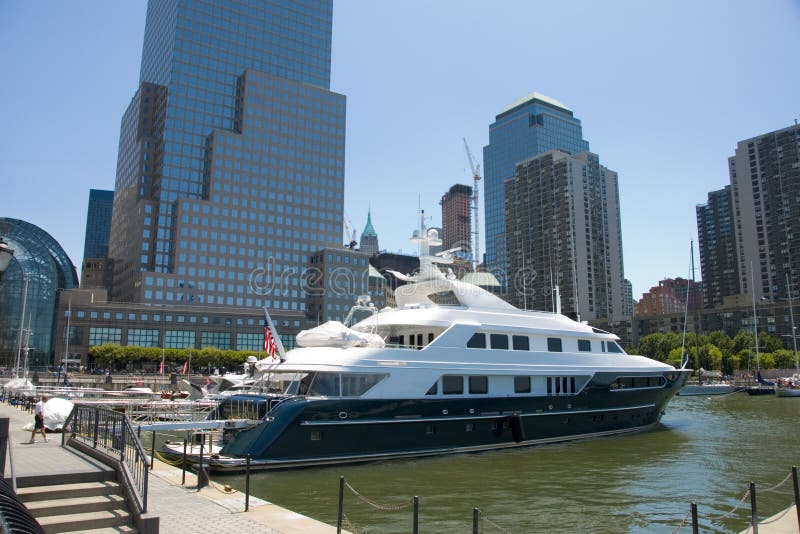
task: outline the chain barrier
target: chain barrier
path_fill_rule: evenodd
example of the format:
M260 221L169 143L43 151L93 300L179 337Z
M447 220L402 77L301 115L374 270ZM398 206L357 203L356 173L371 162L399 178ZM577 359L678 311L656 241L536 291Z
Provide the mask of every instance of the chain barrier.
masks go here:
M691 514L691 509L690 511L686 513L686 514L678 526L673 530L672 530L671 534L675 534L686 525L687 521L689 518Z
M780 514L771 519L759 522L759 525L763 525L768 524L775 522L779 520L788 513L792 510L792 506L795 504L793 500Z
M399 504L382 504L372 500L360 493L351 486L349 482L345 479L344 483L347 488L360 500L366 504L383 511L398 511L407 508L413 504L413 499L412 499L405 503Z
M510 531L502 527L488 518L488 517L481 513L480 518L481 524L480 529L483 533L484 529L483 523L485 522L490 526L504 534L512 534Z
M750 491L749 486L742 498L735 506L735 507L728 512L720 516L710 516L709 519L714 520L719 520L726 519L734 514L738 510L748 497L750 495Z
M364 534L369 531L367 527L362 527L360 531L350 520L347 516L343 510L342 514L343 520L345 524L346 529L353 534Z
M770 488L766 489L759 489L759 493L769 492L773 492L776 490L788 481L792 476L792 472L790 471L787 475L781 482L774 486Z

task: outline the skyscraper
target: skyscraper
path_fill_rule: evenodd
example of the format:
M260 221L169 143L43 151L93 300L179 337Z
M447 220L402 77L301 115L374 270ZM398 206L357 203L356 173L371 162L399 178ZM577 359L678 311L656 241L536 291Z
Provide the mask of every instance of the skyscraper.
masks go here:
M467 185L455 184L443 196L440 202L442 209L442 248L446 250L458 248L462 257L469 260L472 256L472 212L471 205L473 198L473 188Z
M486 267L491 270L506 269L504 252L507 248L505 244L504 195L503 185L505 180L514 177L516 164L550 150L557 149L573 154L589 151L589 143L582 138L581 122L573 116L573 112L561 103L547 96L534 92L509 104L496 118L489 131L489 144L484 147L484 174L486 250Z
M114 191L91 189L89 195L85 241L83 258L106 258L108 254L109 239L111 223Z
M379 252L378 236L371 222L371 209L368 213L368 218L364 230L361 235L360 242L360 252L371 255Z
M788 299L787 274L790 280L793 297L797 295L800 288L800 193L800 125L795 125L738 142L734 155L729 160L729 167L734 216L739 278L742 292L770 301Z
M588 152L573 155L559 150L552 150L516 165L516 175L505 182L506 229L505 250L500 252L507 258L507 298L512 304L529 309L555 310L554 291L558 286L563 313L586 320L601 319L622 319L625 315L625 290L617 173L599 164L599 156Z
M726 186L721 190L709 192L707 203L696 207L696 213L701 271L702 275L704 306L710 308L722 305L725 297L740 294L740 278L735 233L734 214L730 186Z
M301 276L310 252L338 245L342 225L345 135L345 96L329 91L332 20L332 0L266 1L151 0L148 6L139 87L122 120L109 256L114 260L112 300L155 303L174 302L300 310L306 305Z

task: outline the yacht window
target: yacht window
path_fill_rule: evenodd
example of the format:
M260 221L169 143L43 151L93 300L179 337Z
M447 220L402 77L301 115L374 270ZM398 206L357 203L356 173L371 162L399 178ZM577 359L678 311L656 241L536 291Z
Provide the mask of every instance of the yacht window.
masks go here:
M559 338L547 338L548 350L550 352L562 352L562 340Z
M469 394L484 394L488 393L488 376L469 376Z
M552 394L552 379L551 377L547 377L546 381L547 383L547 394L550 395Z
M403 340L402 336L389 336L387 344L389 345L393 345L402 346L403 344Z
M347 373L341 374L341 384L342 396L361 396L384 378L387 374Z
M311 378L306 394L310 396L340 396L340 381L338 373L309 373L301 382L301 388L302 386L302 382L310 378Z
M531 380L530 376L514 376L514 389L515 393L531 393Z
M486 348L486 335L483 333L475 333L470 339L467 344L467 348Z
M578 342L578 347L579 351L584 352L590 352L591 350L591 343L589 340L585 340L579 339Z
M434 382L426 393L426 395L436 395L438 392L438 381Z
M526 351L530 349L529 340L528 336L523 336L513 335L512 338L512 342L513 350L522 350Z
M423 334L419 333L421 334L417 334L417 347L421 348L422 346L423 348Z
M491 348L494 349L499 349L508 350L508 336L505 334L490 334Z
M428 344L429 344L433 341L435 336L434 333L428 333Z
M622 349L617 343L613 342L607 342L607 349L609 353L625 353Z
M463 394L463 376L447 375L442 376L442 384L443 394Z

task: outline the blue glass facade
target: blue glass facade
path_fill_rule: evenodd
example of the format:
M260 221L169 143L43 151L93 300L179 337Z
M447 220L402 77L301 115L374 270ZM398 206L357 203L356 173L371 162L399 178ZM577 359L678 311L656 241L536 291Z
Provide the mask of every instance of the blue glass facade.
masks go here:
M175 301L300 309L305 296L297 288L253 289L249 281L254 273L280 266L279 279L298 277L307 257L303 252L339 243L343 207L345 98L329 91L332 23L332 0L238 0L222 2L207 0L151 0L148 6L139 88L122 122L111 251L115 271L112 298L116 300L158 302Z
M84 250L84 259L89 258L106 258L108 255L108 249L113 203L114 191L90 189Z
M13 366L18 356L24 360L25 330L31 330L26 342L31 349L28 358L30 368L51 364L57 295L58 290L77 288L78 284L76 269L61 246L46 232L40 228L24 221L8 218L0 218L0 236L14 251L13 259L0 280L0 366Z
M511 104L496 117L496 121L490 125L489 144L485 146L483 155L484 167L485 221L486 241L486 266L493 271L497 271L501 278L506 268L505 262L504 181L514 177L516 164L553 149L561 150L574 154L589 151L589 143L582 138L581 122L573 116L572 111L553 99L534 93Z

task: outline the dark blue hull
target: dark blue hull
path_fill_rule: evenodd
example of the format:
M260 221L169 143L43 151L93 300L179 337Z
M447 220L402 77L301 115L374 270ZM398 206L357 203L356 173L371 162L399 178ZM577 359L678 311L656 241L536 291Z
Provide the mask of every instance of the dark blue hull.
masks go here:
M666 383L663 387L616 389L608 387L616 376L599 374L582 391L575 395L437 398L423 399L374 400L353 398L320 399L290 398L271 410L269 420L252 429L241 432L220 451L220 459L233 465L249 454L256 468L281 468L499 449L618 434L652 428L660 419L666 404L685 382L689 371L665 373Z

